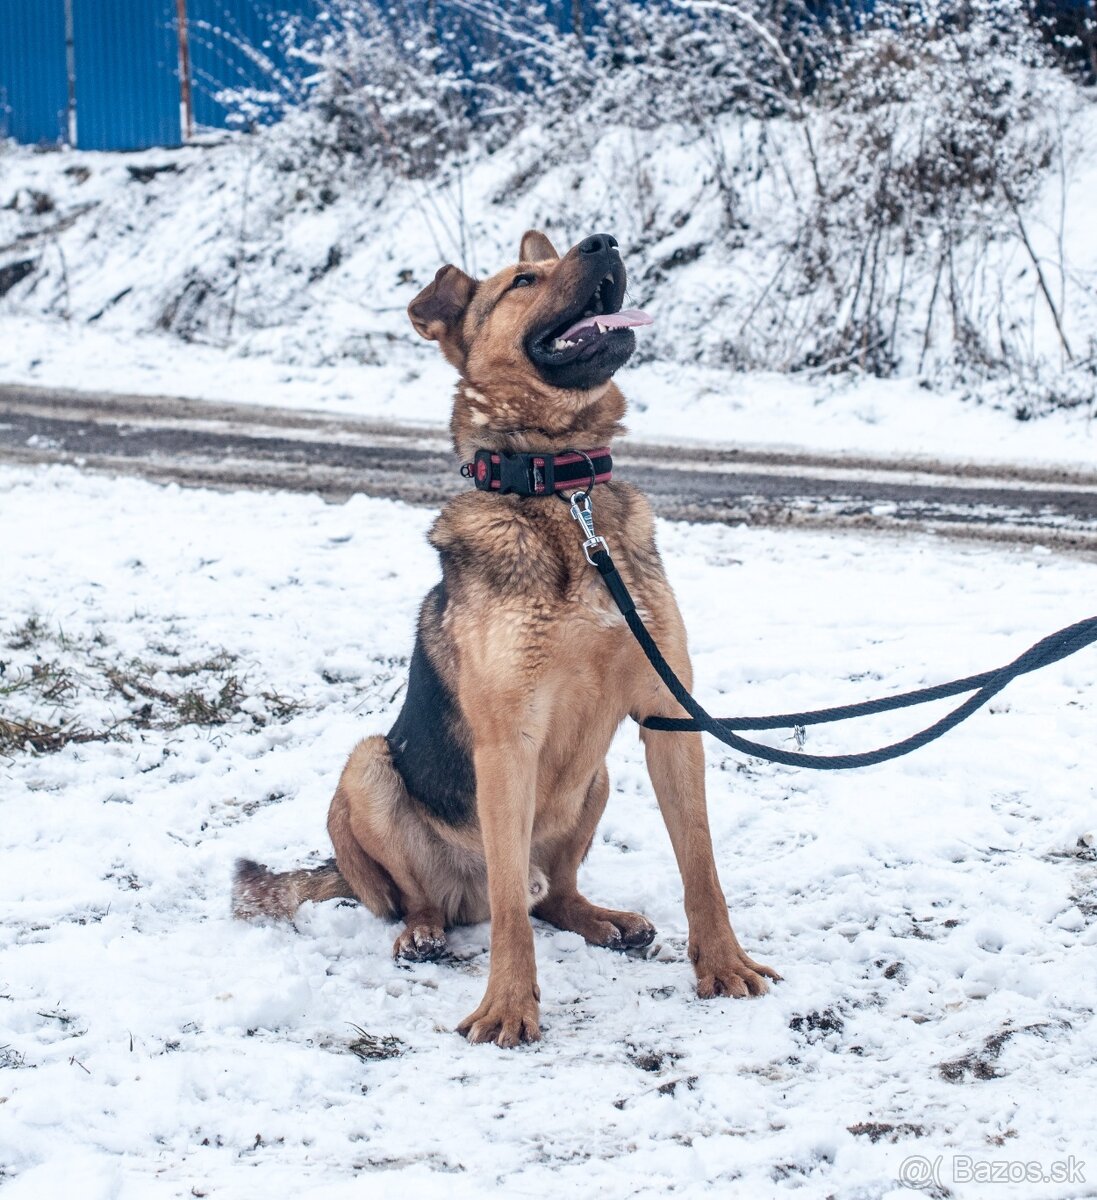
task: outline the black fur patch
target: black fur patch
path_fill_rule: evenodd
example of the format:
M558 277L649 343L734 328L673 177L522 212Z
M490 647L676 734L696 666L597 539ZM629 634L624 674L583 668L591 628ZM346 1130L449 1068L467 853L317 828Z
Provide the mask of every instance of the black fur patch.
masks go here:
M440 819L452 825L464 823L474 813L476 786L474 769L468 747L468 736L454 699L431 658L429 631L438 627L446 604L445 586L441 582L428 594L420 614L419 629L412 656L404 705L387 737L393 764L401 776L410 795Z

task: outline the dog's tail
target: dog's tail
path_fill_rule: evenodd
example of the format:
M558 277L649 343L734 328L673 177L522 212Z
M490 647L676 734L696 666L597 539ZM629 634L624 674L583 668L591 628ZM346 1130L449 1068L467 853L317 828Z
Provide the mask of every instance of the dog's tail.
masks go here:
M236 863L232 891L232 911L235 918L248 920L264 917L291 920L303 902L344 898L357 899L376 915L389 919L402 914L397 889L389 873L362 849L350 826L348 802L341 788L336 791L330 810L328 826L337 857L318 866L277 873L252 860L240 859Z
M252 860L240 859L236 862L232 891L232 915L239 919L250 920L262 917L291 920L303 902L355 897L353 891L338 869L334 858L317 867L277 873Z

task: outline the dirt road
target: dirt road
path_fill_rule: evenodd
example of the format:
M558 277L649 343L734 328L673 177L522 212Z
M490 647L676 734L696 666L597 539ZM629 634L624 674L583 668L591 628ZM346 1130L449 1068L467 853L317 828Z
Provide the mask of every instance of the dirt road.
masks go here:
M120 396L0 385L0 461L12 463L70 463L89 469L223 488L274 488L315 492L336 502L358 492L436 506L463 487L445 430L308 412L165 397ZM806 527L932 532L945 536L986 539L1097 553L1097 472L952 464L726 448L672 447L625 441L615 445L615 470L647 491L660 515L676 519Z

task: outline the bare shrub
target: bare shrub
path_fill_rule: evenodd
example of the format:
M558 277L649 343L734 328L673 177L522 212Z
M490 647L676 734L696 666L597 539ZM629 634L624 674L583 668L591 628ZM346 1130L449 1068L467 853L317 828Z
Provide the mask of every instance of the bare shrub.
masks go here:
M431 175L444 160L467 149L470 132L465 81L455 70L443 64L431 30L423 21L402 20L398 31L393 29L377 6L368 4L344 5L330 15L324 30L297 48L296 55L317 70L316 83L308 98L308 107L317 119L310 123L309 148L340 163L351 159L362 169L377 165L399 176L415 179Z
M1003 263L1027 257L1037 302L1049 317L1067 362L1071 351L1047 271L1031 242L1023 212L1063 151L1059 120L1066 81L1049 69L1046 49L1027 20L1021 0L977 0L966 4L879 5L867 25L849 35L838 53L816 56L810 93L791 114L790 139L801 138L804 167L789 184L799 220L780 248L779 264L744 326L740 356L750 361L833 372L853 368L879 375L944 368L961 375L1015 370L1032 351L1031 332L1019 316L1033 301L1005 280Z
M1041 48L1015 0L984 0L960 7L878 10L875 25L853 41L821 84L818 100L829 118L820 148L826 159L825 184L804 249L831 262L813 262L846 299L843 322L820 352L840 363L851 355L861 368L886 375L893 371L904 297L900 279L912 265L916 274L932 264L933 277L944 281L955 356L960 364L991 368L1010 354L1010 345L992 335L956 280L957 251L980 256L987 240L1015 236L1015 213L1029 198L1055 154L1054 137ZM833 247L818 244L837 239L839 245L861 241L850 271L833 270Z

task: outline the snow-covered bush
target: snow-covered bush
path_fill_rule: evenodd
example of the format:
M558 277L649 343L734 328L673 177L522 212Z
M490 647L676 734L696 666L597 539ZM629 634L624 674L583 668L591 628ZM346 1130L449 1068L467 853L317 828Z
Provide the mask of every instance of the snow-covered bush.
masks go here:
M428 24L409 15L394 28L378 5L367 3L342 6L326 14L326 21L295 48L295 54L313 70L303 123L305 164L310 173L340 173L349 163L357 172L380 168L407 179L430 176L445 159L468 150L470 131L466 82L457 70L445 63Z
M322 188L346 176L381 169L412 178L430 175L447 156L468 148L468 127L463 119L462 79L440 65L425 26L419 21L394 30L378 6L369 3L332 8L315 23L290 22L282 26L283 51L296 70L270 76L270 88L222 87L215 97L230 113L230 124L250 129L276 118L285 128L262 134L262 150L279 157L284 173L296 173Z
M834 316L806 359L840 368L852 363L873 372L890 375L920 330L919 366L943 335L955 366L984 369L1007 366L1023 357L1022 336L996 268L1004 249L1026 253L1039 281L1042 269L1029 246L1022 211L1062 150L1060 120L1069 86L1048 67L1046 52L1020 0L977 0L963 5L879 6L872 20L823 71L813 100L815 196L792 255L797 290L817 289ZM1060 316L1044 277L1037 285L1047 315L1058 329Z
M693 126L732 111L770 116L788 108L790 88L782 42L789 40L786 32L763 15L754 0L739 7L680 3L615 4L610 0L601 6L599 23L586 39L586 55L572 55L545 90L544 101L555 111L580 111L586 118L616 121L638 129L653 129L673 122Z
M709 75L691 71L671 110L711 142L712 184L720 193L728 220L720 237L731 263L744 261L744 288L720 352L729 361L748 366L974 377L1001 374L1032 378L1039 360L1084 369L1088 352L1071 344L1063 324L1069 294L1094 300L1093 281L1070 277L1061 230L1055 259L1033 246L1030 209L1042 189L1055 181L1065 206L1068 117L1082 102L1078 88L1052 67L1049 51L1023 0L881 2L858 28L796 26L793 43L787 25L733 0L695 0L709 19L713 45L750 47L749 55L733 57L737 69ZM742 119L720 121L720 92L736 79L727 108ZM656 80L650 58L642 56L625 70ZM1092 375L1083 375L1079 389L1093 391Z
M691 125L733 110L771 116L800 101L804 76L813 74L826 45L824 25L795 0L783 0L778 16L765 0L712 4L707 0L661 0L637 5L597 0L592 27L580 34L554 23L542 6L512 6L496 0L465 0L440 7L428 0L393 7L379 0L331 4L314 22L292 21L281 27L285 56L299 67L295 75L272 71L271 86L280 96L252 88L220 89L217 99L238 111L241 124L253 123L262 110L291 121L315 171L339 170L350 161L365 169L379 165L404 178L427 178L473 144L496 149L523 124L582 117L596 134L597 123L609 120L645 130L677 122Z

